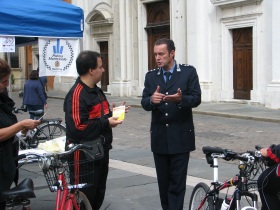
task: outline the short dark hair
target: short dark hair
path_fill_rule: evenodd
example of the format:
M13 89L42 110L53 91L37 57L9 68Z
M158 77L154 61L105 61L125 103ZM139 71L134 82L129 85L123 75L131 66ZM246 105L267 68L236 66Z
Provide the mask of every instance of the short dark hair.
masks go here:
M11 74L11 69L7 61L4 60L0 58L0 81L3 77L7 77L6 76Z
M167 46L168 52L170 53L173 49L175 52L175 45L173 41L173 40L165 38L160 38L162 39L158 39L155 43L154 45L157 46L157 45L166 44Z
M29 76L29 79L32 80L38 80L39 76L39 74L37 70L32 70Z
M87 51L89 50L80 52L76 60L76 65L77 71L80 76L83 75L85 75L88 71L89 69L93 69L97 68L97 58L102 56L99 53L95 51Z

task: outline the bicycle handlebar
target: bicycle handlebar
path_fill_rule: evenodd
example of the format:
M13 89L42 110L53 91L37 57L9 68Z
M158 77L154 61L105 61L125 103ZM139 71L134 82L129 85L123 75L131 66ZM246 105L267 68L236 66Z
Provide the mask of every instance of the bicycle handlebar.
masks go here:
M14 160L17 161L21 159L23 159L27 157L28 156L35 156L39 158L51 157L56 156L65 156L71 154L77 150L92 150L93 148L93 147L86 145L82 144L78 144L76 145L70 146L69 150L64 152L56 153L52 153L48 154L48 153L43 154L35 153L30 153L18 155L18 157L15 157Z
M256 144L255 149L260 150L264 147L261 147L263 146L257 145Z
M59 153L59 155L68 155L79 149L81 150L84 149L88 150L92 150L93 148L94 147L83 144L79 144L75 145L73 144L69 144L68 147L70 150L66 151L62 153Z
M19 155L13 159L15 160L13 161L17 162L22 159L26 158L27 155L25 154L20 154L22 155Z
M19 111L27 112L27 107L25 106L21 108L18 108L14 107L13 109L14 113L19 113Z

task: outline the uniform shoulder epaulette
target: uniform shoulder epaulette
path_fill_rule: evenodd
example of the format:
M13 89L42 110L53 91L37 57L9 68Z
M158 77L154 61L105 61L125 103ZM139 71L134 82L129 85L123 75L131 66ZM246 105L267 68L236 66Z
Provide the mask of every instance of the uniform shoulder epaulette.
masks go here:
M149 73L154 72L160 69L161 68L154 68L156 69L152 69L147 72Z
M186 64L178 64L181 66L194 67L192 65Z

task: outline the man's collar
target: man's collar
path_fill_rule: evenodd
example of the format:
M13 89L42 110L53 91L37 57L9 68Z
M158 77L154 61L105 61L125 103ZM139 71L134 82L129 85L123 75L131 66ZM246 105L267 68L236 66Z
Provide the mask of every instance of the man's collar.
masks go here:
M171 73L173 73L176 65L176 60L174 60L174 62L173 67L168 71ZM166 72L162 67L161 69L162 73Z
M98 92L98 86L96 85L92 88L88 86L82 81L80 77L77 78L77 79L79 83L81 83L85 89L89 92Z

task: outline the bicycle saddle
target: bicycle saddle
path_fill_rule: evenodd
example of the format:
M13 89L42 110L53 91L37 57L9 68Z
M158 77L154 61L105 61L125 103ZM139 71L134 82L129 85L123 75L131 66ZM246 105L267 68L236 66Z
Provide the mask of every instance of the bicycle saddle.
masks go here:
M225 150L219 147L204 146L202 149L203 153L206 154L210 154L211 155L213 153L218 153L223 154Z
M41 123L59 123L59 125L62 121L62 118L54 118L50 119L43 119L42 118Z
M36 116L40 116L44 114L44 110L40 109L40 110L33 111L29 111L29 113Z
M20 184L13 188L9 190L3 192L0 197L2 198L0 199L4 199L7 200L12 198L15 199L21 198L20 199L34 198L36 197L34 193L34 186L33 181L29 178L25 178Z

